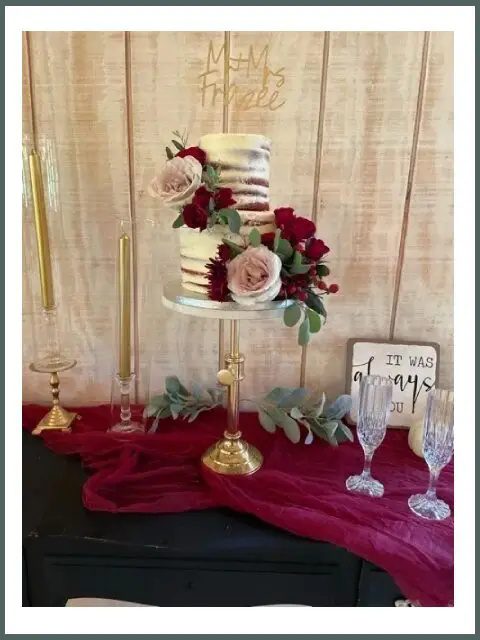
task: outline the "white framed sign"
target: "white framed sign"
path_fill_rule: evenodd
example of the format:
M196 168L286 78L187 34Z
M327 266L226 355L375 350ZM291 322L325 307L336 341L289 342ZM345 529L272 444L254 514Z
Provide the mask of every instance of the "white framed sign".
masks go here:
M408 428L418 417L424 415L427 393L437 384L439 365L439 347L438 343L424 342L412 343L412 342L352 339L347 342L347 366L346 381L347 391L352 397L352 406L351 417L356 423L358 412L359 386L363 375L378 375L389 377L393 383L393 394L389 426Z

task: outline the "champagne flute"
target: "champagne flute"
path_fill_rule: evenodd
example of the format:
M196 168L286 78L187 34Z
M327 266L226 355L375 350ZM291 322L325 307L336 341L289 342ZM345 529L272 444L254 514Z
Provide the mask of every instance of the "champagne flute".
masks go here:
M387 423L390 412L392 393L392 381L388 378L376 375L363 376L360 385L360 395L357 430L357 435L365 456L364 468L360 475L352 475L346 481L347 490L375 497L381 497L384 492L383 484L371 476L371 462L375 451L382 442L385 436Z
M426 494L416 494L411 496L408 501L409 508L417 515L423 518L433 520L442 520L450 516L450 508L447 503L439 499L436 495L436 486L440 472L450 461L453 453L454 405L454 396L452 391L437 389L432 389L428 396L424 422L423 445L423 454L429 468L430 476L429 485Z

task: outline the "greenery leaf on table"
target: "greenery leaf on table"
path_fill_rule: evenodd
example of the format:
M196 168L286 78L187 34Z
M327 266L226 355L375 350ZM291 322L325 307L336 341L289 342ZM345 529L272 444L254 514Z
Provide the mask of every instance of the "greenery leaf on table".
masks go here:
M342 422L342 418L351 410L352 400L349 395L341 395L325 409L325 393L320 396L310 395L304 387L288 388L276 387L257 403L259 422L266 431L273 433L277 427L282 429L289 440L294 443L298 443L302 438L302 427L307 431L304 440L304 444L311 444L315 437L320 438L335 446L346 439L353 441L353 436L348 426Z
M165 393L159 395L152 398L149 404L144 408L144 417L148 418L155 417L148 431L155 432L158 428L159 420L170 417L174 419L182 418L191 422L196 419L201 412L210 410L222 404L223 395L223 391L215 388L211 389L205 389L194 382L191 392L184 386L176 376L168 376L165 381Z

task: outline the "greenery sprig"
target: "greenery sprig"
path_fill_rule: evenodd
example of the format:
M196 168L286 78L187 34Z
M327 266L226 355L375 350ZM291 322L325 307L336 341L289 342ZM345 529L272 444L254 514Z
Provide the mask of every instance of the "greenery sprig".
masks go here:
M282 429L289 440L294 443L298 443L302 439L301 425L306 429L307 433L304 440L304 444L310 444L316 436L335 446L346 439L353 441L352 431L342 422L342 418L351 410L352 402L351 395L341 395L335 401L325 408L325 393L321 397L309 396L308 390L302 387L296 388L286 388L276 387L258 403L258 413L260 423L265 430L271 433L275 432L277 427Z
M199 384L193 383L191 392L181 384L177 376L168 376L165 381L165 393L157 396L153 397L148 406L144 410L144 417L154 417L153 422L148 432L155 432L158 427L159 420L165 418L171 417L175 419L180 417L189 421L193 422L201 412L213 409L213 408L222 404L223 391L218 389L203 389Z
M176 148L177 152L182 150L187 147L188 140L188 136L185 130L182 135L177 130L172 132L173 137L171 141L173 146ZM171 160L175 155L168 146L165 149L168 160Z
M311 444L316 436L335 446L346 439L353 441L352 431L342 422L342 418L351 410L352 400L350 395L341 395L332 403L325 408L325 393L319 397L308 392L306 388L284 388L278 387L271 390L262 400L252 403L257 407L259 421L263 428L270 433L274 433L278 427L282 429L289 440L297 444L302 438L301 425L306 429L304 444ZM176 376L169 376L165 382L165 393L154 397L144 411L144 417L155 417L148 432L155 432L158 428L159 421L165 418L182 419L193 422L201 412L210 410L222 404L224 389L204 389L199 384L193 383L191 392L182 384Z

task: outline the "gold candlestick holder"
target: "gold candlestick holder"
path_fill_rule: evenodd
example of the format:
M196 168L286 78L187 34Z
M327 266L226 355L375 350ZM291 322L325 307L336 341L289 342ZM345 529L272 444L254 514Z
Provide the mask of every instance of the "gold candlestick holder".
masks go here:
M59 389L60 383L58 373L73 368L76 364L76 360L64 360L60 366L56 363L51 364L38 362L30 365L30 370L40 373L50 373L50 383L52 398L52 408L40 421L32 432L34 435L38 435L45 430L52 430L69 431L71 425L77 414L67 410L60 405L59 397L60 393Z
M210 447L202 456L202 461L205 466L217 473L228 475L249 475L261 468L263 460L262 454L254 447L243 439L239 427L240 383L244 378L244 357L240 352L240 320L267 320L283 315L285 308L293 303L289 300L260 303L251 307L243 306L233 302L219 302L208 299L205 295L184 289L179 281L169 282L164 288L162 300L165 307L183 314L209 319L228 320L230 325L230 338L229 351L224 358L225 367L216 373L218 382L227 388L227 427L221 439Z

